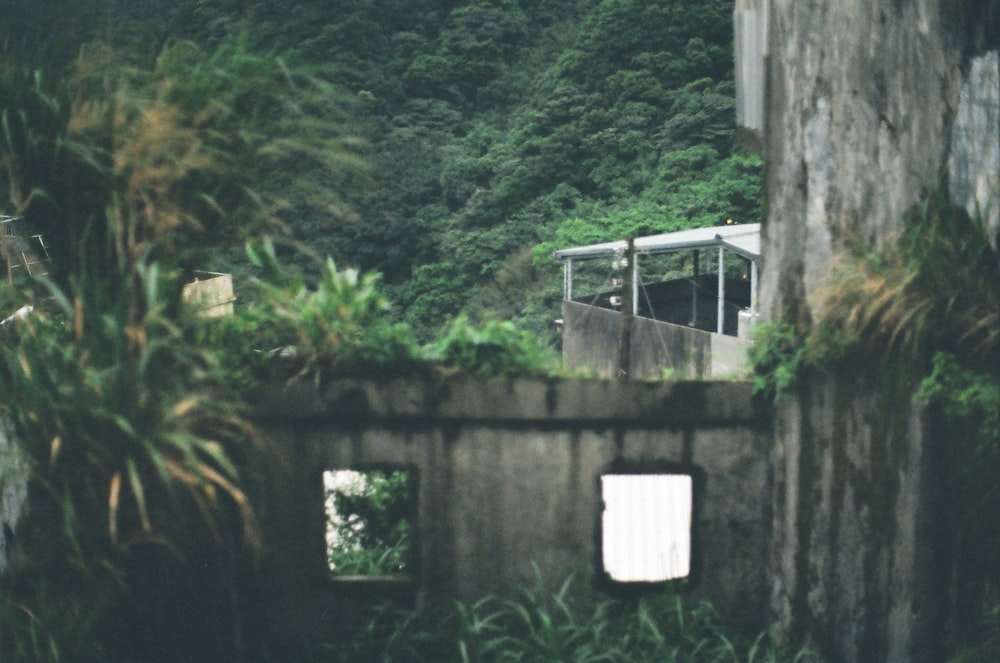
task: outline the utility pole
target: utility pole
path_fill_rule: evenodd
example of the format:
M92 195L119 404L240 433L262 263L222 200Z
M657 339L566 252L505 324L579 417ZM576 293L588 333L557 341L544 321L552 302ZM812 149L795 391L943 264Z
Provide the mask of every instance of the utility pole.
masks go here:
M624 265L623 273L620 313L621 317L621 330L619 342L618 365L618 378L625 379L629 377L631 360L631 341L632 327L635 311L635 261L634 238L629 236L622 264Z

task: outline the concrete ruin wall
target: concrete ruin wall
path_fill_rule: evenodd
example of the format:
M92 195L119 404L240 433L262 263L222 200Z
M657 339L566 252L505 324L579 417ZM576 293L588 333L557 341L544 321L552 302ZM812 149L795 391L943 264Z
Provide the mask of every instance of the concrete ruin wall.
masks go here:
M264 576L271 578L272 622L280 632L319 632L358 617L360 606L388 595L423 606L450 605L453 600L474 601L487 595L512 596L542 580L552 593L572 574L578 574L573 585L586 601L608 599L599 571L600 475L610 471L682 471L695 475L691 599L709 599L734 626L753 633L767 626L768 569L771 516L770 428L767 414L754 406L747 383L662 383L407 377L381 380L338 380L323 388L300 384L273 389L263 400L259 424L280 456L264 470L268 480L258 499L269 543ZM411 583L333 582L326 568L321 473L330 469L359 469L390 466L413 469L418 477L417 572Z
M971 211L993 205L1000 166L1000 75L996 64L1000 40L1000 1L987 0L842 0L827 2L741 0L737 9L767 19L747 34L767 34L767 48L756 50L764 58L766 79L762 140L765 163L767 211L762 231L764 257L760 285L764 320L788 319L808 323L822 307L822 290L849 233L882 247L896 241L905 213L945 183L954 202ZM945 440L932 437L923 413L912 406L913 375L885 375L875 361L864 365L844 365L829 374L807 376L799 392L779 410L775 425L775 494L773 610L777 627L790 639L811 638L821 643L833 661L939 661L947 638L948 600L941 577L948 560L936 559L935 544L948 513L934 513L934 457ZM996 241L997 219L992 216L992 241Z

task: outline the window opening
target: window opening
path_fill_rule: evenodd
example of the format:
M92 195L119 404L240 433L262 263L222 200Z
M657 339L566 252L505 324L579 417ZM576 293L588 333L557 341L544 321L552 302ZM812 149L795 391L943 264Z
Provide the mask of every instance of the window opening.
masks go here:
M354 470L342 469L323 472L326 521L326 540L327 562L330 572L339 576L406 576L412 574L416 504L416 483L414 473L408 470Z
M601 476L601 487L604 510L602 516L602 562L604 571L610 579L616 582L662 582L689 576L691 563L692 478L686 474L608 474Z

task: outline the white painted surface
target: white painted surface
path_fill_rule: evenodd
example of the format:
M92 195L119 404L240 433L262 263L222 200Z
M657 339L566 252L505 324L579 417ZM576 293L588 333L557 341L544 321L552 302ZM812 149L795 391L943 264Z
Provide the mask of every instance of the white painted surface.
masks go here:
M690 551L692 504L692 481L689 475L667 474L610 474L600 477L604 506L602 518L602 544L604 569L613 580L621 582L656 582L685 577L690 574Z

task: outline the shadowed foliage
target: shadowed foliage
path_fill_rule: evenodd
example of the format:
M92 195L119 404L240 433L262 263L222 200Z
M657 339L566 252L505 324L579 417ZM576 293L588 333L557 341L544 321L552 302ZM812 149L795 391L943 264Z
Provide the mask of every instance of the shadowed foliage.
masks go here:
M289 175L289 163L307 165L335 187L298 199L335 215L344 211L335 192L367 178L360 143L344 132L334 89L308 72L248 51L244 40L236 37L207 52L183 41L170 43L151 62L138 61L95 44L84 51L65 78L6 66L0 73L0 169L13 210L46 239L54 262L52 274L11 300L35 304L31 316L0 329L0 416L16 442L30 477L30 516L18 529L18 544L26 562L3 579L0 627L0 650L18 660L239 660L245 657L256 632L245 624L252 616L251 576L261 542L245 484L251 480L248 456L266 457L217 350L194 343L197 324L180 299L184 269L200 264L209 249L240 242L243 235L276 225L284 201L259 187L260 181L309 188Z

